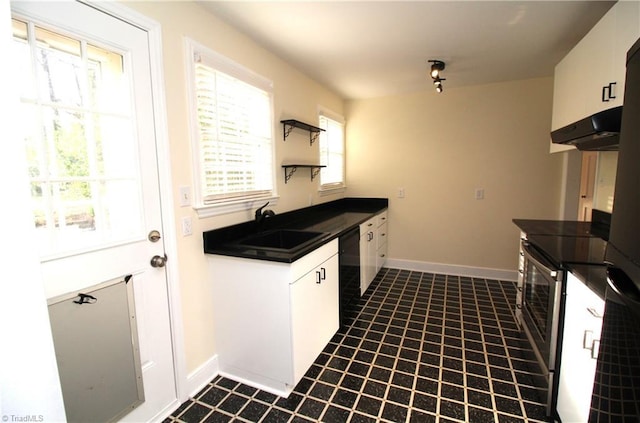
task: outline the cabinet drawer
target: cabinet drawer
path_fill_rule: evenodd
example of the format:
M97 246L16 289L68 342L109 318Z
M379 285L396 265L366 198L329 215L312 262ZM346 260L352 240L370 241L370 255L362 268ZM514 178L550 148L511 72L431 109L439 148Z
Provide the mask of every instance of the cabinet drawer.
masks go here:
M360 237L366 236L367 233L372 231L376 226L376 218L374 217L361 224L360 225Z
M335 239L310 253L297 260L291 264L291 271L290 280L291 282L297 280L319 264L325 261L338 252L338 239Z
M386 224L388 218L388 214L387 211L384 211L376 216L376 223L378 227L379 227L384 224Z
M376 235L376 249L378 249L385 244L386 244L387 240L387 225L385 221L378 229Z
M376 274L378 273L384 264L386 260L387 256L387 244L385 243L377 249L376 262Z

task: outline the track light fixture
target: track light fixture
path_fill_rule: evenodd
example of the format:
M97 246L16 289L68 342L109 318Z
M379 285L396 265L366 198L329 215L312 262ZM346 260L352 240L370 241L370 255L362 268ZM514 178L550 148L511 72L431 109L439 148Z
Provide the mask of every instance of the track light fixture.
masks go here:
M432 63L431 68L430 75L434 82L435 87L437 92L440 93L443 91L442 81L447 80L443 78L440 78L440 74L445 68L445 62L438 60L428 60L429 63Z

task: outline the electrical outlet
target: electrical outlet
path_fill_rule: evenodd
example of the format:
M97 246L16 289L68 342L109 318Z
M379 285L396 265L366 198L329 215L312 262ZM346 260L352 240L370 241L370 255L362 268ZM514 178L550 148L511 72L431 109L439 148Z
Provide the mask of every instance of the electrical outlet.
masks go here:
M405 189L403 188L398 188L397 197L400 198L405 198Z
M483 200L484 198L484 189L482 188L477 188L475 191L475 199L478 200Z
M192 221L191 217L187 216L186 216L181 219L182 226L182 235L184 236L188 236L192 235L193 231L192 225Z

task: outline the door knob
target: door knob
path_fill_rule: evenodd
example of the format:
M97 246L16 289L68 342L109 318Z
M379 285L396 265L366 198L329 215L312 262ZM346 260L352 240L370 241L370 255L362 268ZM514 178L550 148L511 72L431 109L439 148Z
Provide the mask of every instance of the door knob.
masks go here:
M155 268L160 268L165 266L167 261L167 257L166 254L163 256L156 255L152 257L150 261L150 265Z

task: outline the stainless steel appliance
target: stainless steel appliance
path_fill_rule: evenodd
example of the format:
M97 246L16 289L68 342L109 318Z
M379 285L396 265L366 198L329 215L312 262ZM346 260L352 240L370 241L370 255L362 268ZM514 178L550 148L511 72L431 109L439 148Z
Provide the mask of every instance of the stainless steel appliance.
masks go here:
M629 421L640 422L640 353L640 173L637 168L640 161L640 68L640 39L627 53L627 67L618 164L610 236L606 253L608 288L606 293L602 335L596 371L596 380L591 405L590 422Z
M548 416L552 416L555 406L555 392L560 364L558 357L561 339L563 306L564 301L567 266L578 264L598 265L604 268L604 259L607 242L598 236L594 236L594 225L592 224L589 233L579 236L571 231L558 235L529 235L522 248L524 258L523 275L522 324L523 330L533 347L538 362L545 378L539 381L539 385L545 389ZM549 285L548 292L536 288L544 286ZM546 322L545 333L541 329L541 322ZM604 230L602 235L607 235L608 230Z
M553 263L545 257L528 240L522 240L521 249L524 261L523 266L523 275L522 298L519 305L522 315L521 323L523 331L532 346L544 379L541 384L546 390L547 415L551 415L552 399L552 390L556 369L556 354L560 309L560 303L564 273L560 266Z
M613 151L618 150L619 135L621 124L622 106L619 106L596 113L593 115L551 132L552 143L561 144L570 144L576 146L577 150L590 151Z

